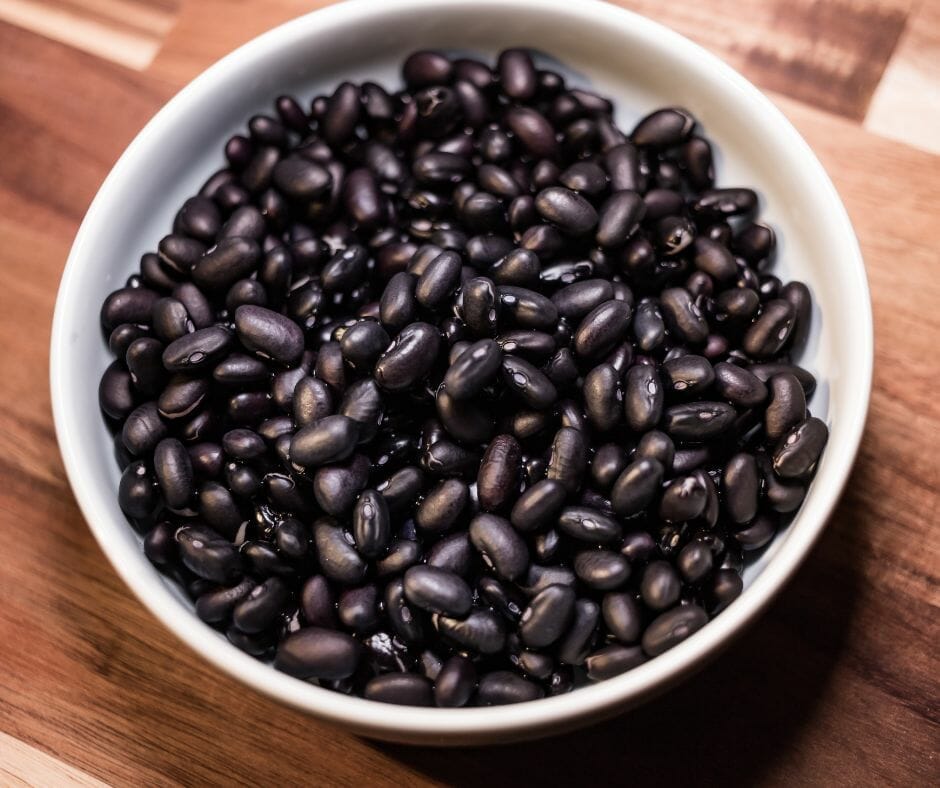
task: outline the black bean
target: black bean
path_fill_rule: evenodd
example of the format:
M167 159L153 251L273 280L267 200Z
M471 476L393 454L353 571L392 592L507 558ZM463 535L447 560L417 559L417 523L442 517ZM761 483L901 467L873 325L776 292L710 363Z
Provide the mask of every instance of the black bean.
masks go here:
M742 342L743 349L751 356L758 359L768 358L777 354L786 343L795 325L796 313L792 303L782 299L777 299L769 302L763 306L760 316L751 324L745 333Z
M403 391L413 386L426 375L435 361L441 346L441 338L439 330L430 324L418 322L406 326L390 346L380 357L375 366L375 377L382 387L391 391Z
M585 234L591 230L597 225L598 217L596 210L589 202L578 194L568 189L561 187L548 187L537 194L535 200L535 207L539 214L546 220L558 226L564 233L576 236Z
M139 287L137 288L125 288L114 291L105 300L102 306L100 316L102 326L109 332L119 325L124 323L149 325L151 320L151 313L154 305L160 297L158 293L147 288Z
M292 394L291 408L294 420L298 427L304 427L332 414L334 409L333 396L329 387L320 379L304 375L295 385Z
M552 301L555 305L559 315L570 320L579 320L603 303L611 301L615 295L610 282L605 279L590 279L571 284L557 291L552 297Z
M324 266L321 272L321 279L324 290L332 292L341 292L346 293L352 290L364 280L368 272L368 252L361 246L353 245L334 254Z
M435 624L440 634L457 644L480 654L495 654L503 649L506 637L505 626L496 614L488 610L473 610L469 615L461 619L441 615L436 617Z
M640 593L644 603L653 610L664 610L672 606L678 601L681 590L681 582L677 574L670 564L664 561L654 561L647 566L643 574L640 586Z
M624 245L630 236L636 232L646 212L646 206L642 197L635 191L627 189L614 192L600 208L598 226L595 240L601 247L611 248Z
M382 225L386 219L388 209L386 201L380 190L375 176L372 171L364 167L360 167L352 170L347 174L343 184L343 197L345 208L349 215L361 229L373 229Z
M386 703L414 706L434 706L434 697L431 682L423 676L405 672L392 672L376 676L368 681L363 690L363 695L366 699Z
M337 605L337 613L340 623L348 629L357 634L367 634L376 630L381 625L378 606L378 591L375 585L366 585L358 588L348 589L341 593Z
M699 236L694 240L693 249L693 258L695 266L719 282L725 282L736 278L738 271L733 255L727 247L711 239Z
M362 580L368 568L342 529L334 524L330 519L326 518L315 522L313 528L314 542L320 565L324 574L330 579L348 585L356 584Z
M435 681L434 690L434 698L437 705L441 707L462 707L468 703L476 688L476 671L470 659L460 655L455 655L448 659L444 664Z
M521 448L514 437L503 434L493 438L483 455L477 479L478 502L482 510L492 512L501 510L516 496L521 473Z
M640 646L623 646L614 644L602 648L589 655L584 662L588 678L593 681L600 681L615 677L641 664L647 660Z
M288 635L279 643L273 665L278 669L295 677L307 679L314 678L326 680L334 680L346 678L354 673L359 661L362 649L359 643L349 635L329 629L325 629L317 626L308 626Z
M502 359L502 350L496 342L490 339L482 339L475 343L462 353L457 358L450 366L443 380L447 393L456 400L468 399L478 393L493 379L500 368Z
M428 554L426 565L446 570L462 577L468 576L474 564L474 553L466 532L459 532L443 538L434 544Z
M526 101L534 97L538 84L536 70L529 53L521 49L508 49L501 52L498 58L497 67L502 91L510 98L520 101Z
M667 407L664 413L664 431L674 439L691 442L703 442L720 435L730 428L736 417L735 409L725 403L715 402L696 402Z
M359 430L358 423L345 416L333 415L324 417L301 428L292 438L290 449L291 462L296 468L307 469L340 461L351 455L358 440Z
M720 362L714 366L715 379L714 383L715 391L723 398L735 405L748 408L760 405L767 399L768 391L764 382L750 371L734 364L726 362Z
M806 495L806 486L798 480L791 479L785 480L779 478L773 470L772 463L764 454L758 458L758 464L761 471L764 487L764 493L768 504L775 511L782 513L788 513L794 511L799 507Z
M572 619L576 599L574 589L564 585L550 585L535 595L522 615L520 622L519 631L523 641L527 646L534 648L543 648L555 642L563 635Z
M758 201L756 193L752 189L740 188L724 188L720 189L713 189L702 193L692 206L693 211L706 215L729 216L734 216L751 213L756 210Z
M698 344L704 342L708 335L708 325L699 308L692 299L688 291L682 288L670 288L660 293L660 302L661 312L668 328L682 340L694 344Z
M154 473L165 503L171 509L183 509L194 495L192 464L188 453L182 443L174 438L165 438L157 444L154 450Z
M656 370L652 365L638 364L627 370L624 385L624 406L627 425L635 432L646 432L655 426L659 421L663 412L664 390Z
M551 406L556 400L558 395L555 386L544 373L524 359L506 353L501 360L501 367L502 379L508 390L510 391L529 407L539 410L543 410Z
M182 561L187 568L199 577L224 585L229 585L240 579L242 572L242 566L239 554L233 545L210 529L187 527L180 528L176 535Z
M711 144L704 137L693 136L683 145L680 151L680 159L687 178L692 187L697 190L706 190L713 187L715 177Z
M621 587L630 576L630 568L626 559L619 553L608 550L593 550L579 552L575 557L573 566L577 575L585 584L594 589L601 590L610 590Z
M430 490L418 507L415 516L415 523L425 531L435 533L449 530L455 526L469 502L469 490L465 483L456 479L446 479Z
M582 319L574 336L573 346L577 354L584 358L595 358L609 352L627 333L632 313L632 304L621 300L610 300L596 307Z
M703 609L695 605L685 605L673 609L658 616L647 628L643 635L642 642L643 651L650 657L658 656L687 638L706 624L708 620L707 615Z
M486 442L493 433L493 419L485 409L472 399L458 401L453 399L443 387L438 390L435 401L438 415L447 433L459 441L470 444L478 444Z
M429 309L437 309L451 296L459 283L462 262L460 256L450 251L446 251L435 257L418 279L415 289L415 297L420 304Z
M690 354L666 361L662 366L662 376L667 393L682 396L696 396L702 394L711 386L715 379L715 373L709 361L704 357Z
M365 557L374 557L379 555L384 549L388 543L391 530L390 518L387 504L382 496L374 490L365 490L360 494L352 515L352 531L358 552Z
M554 522L564 503L567 493L565 486L559 481L551 479L542 479L526 489L513 506L510 516L511 523L517 530L525 532L538 530Z
M263 631L273 624L282 611L288 599L288 591L283 581L276 577L271 577L255 587L234 607L232 616L234 624L243 632L250 634L256 634Z
M165 348L162 354L162 363L167 370L175 372L196 372L212 367L224 357L232 346L234 337L230 330L217 326L197 330L179 338Z
M340 342L340 348L345 359L359 370L369 372L380 355L386 350L390 343L389 335L379 323L373 320L363 319L352 326L344 333Z
M146 402L133 410L128 416L123 426L122 433L122 441L127 450L134 456L149 454L165 436L168 429L160 417L156 404L152 402Z
M621 421L623 393L620 374L609 364L600 364L592 369L585 377L582 391L586 415L593 426L602 433L613 429Z
M806 397L800 381L792 374L786 372L772 376L769 380L770 399L764 414L765 433L770 440L776 441L783 437L787 432L805 420L806 416Z
M123 419L135 408L136 396L130 374L119 361L113 361L103 375L99 384L98 395L100 408L108 416L115 419Z
M156 507L159 499L155 479L144 461L135 461L128 464L124 469L122 473L118 491L118 499L120 507L125 514L132 518L143 519L151 515Z
M622 535L622 528L616 520L595 509L582 506L568 506L561 511L557 523L559 530L576 540L597 544L603 544L615 541Z
M540 686L509 671L493 671L481 677L477 691L476 698L479 705L484 706L502 705L537 700L544 696L544 691Z
M701 479L694 475L677 477L665 487L660 501L659 514L662 519L669 522L683 522L696 518L704 511L707 501L707 491Z
M640 120L630 135L631 140L635 145L663 148L673 147L684 141L690 135L695 124L695 120L688 111L680 108L668 108L657 110Z
M156 396L166 382L167 375L161 359L164 348L163 344L154 338L145 336L134 340L128 347L124 359L134 387L137 391L146 396Z
M417 278L408 272L402 271L397 273L390 279L383 292L380 303L380 318L383 324L395 331L401 330L413 319L417 307L415 299L415 290Z
M587 441L581 430L570 427L562 427L555 435L552 445L547 474L547 479L559 481L569 493L574 492L578 489L587 466Z
M509 580L515 580L525 571L529 563L529 554L525 543L512 527L507 520L492 514L479 514L470 522L469 531L471 543L480 554L484 562L502 576Z
M430 186L437 186L458 183L470 175L471 165L469 160L456 154L443 152L431 152L423 155L415 159L412 165L412 173L418 183Z
M427 611L455 617L460 617L469 612L472 602L472 594L468 585L456 574L441 568L426 565L410 567L404 574L404 588L405 596L412 605Z
M479 454L447 440L439 440L428 446L422 455L420 462L422 468L433 475L443 477L463 477L476 472L480 458Z
M773 454L773 467L776 474L785 479L789 479L803 476L813 471L825 445L828 440L828 429L823 421L815 417L811 417L794 427L779 440Z
M689 583L696 584L702 582L711 572L713 565L713 557L711 552L705 544L697 541L693 541L683 547L676 560L677 567L684 580Z
M196 601L195 610L200 619L208 623L222 623L229 620L234 609L255 587L255 582L248 577L232 587L222 587L202 594Z
M500 310L510 317L520 327L544 331L551 331L555 329L558 319L558 311L554 304L551 300L537 292L524 288L513 286L500 286L497 291Z

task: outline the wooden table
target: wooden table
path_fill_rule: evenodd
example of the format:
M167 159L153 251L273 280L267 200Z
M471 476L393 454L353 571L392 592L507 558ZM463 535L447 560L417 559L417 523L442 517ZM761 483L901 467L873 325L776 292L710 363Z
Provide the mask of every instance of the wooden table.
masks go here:
M233 783L298 784L616 784L921 785L940 784L940 613L940 461L940 397L936 396L940 368L940 4L933 0L726 0L624 1L712 48L769 92L813 146L837 184L859 233L872 286L876 326L875 384L866 437L847 492L820 545L766 616L728 653L691 681L636 712L562 739L488 750L432 750L377 744L353 738L267 700L210 669L157 623L116 578L85 526L65 479L52 428L47 373L49 330L57 282L78 223L109 167L144 122L176 89L218 56L264 29L319 4L283 0L0 0L0 394L0 508L4 533L0 576L0 784L158 784Z

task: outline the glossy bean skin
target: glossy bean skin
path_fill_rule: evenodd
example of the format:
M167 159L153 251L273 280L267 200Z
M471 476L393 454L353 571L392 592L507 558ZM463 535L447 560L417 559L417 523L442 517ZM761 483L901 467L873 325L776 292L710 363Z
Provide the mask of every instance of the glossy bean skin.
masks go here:
M332 680L344 679L353 674L358 664L361 653L361 646L349 635L336 631L310 625L287 636L279 645L274 662L276 668L295 677L308 679L313 678Z
M447 708L462 707L468 703L476 688L476 671L471 661L465 657L457 655L445 662L435 682L434 689L434 697L436 705Z
M508 580L515 580L525 571L529 563L529 553L525 543L505 519L491 514L482 514L477 516L470 522L469 533L471 542L485 563Z
M379 358L375 367L375 377L382 387L391 391L400 391L408 389L420 380L429 370L439 352L441 340L437 328L425 323L413 323L403 330L388 349Z
M491 339L482 339L472 345L451 364L443 380L445 388L449 395L458 400L466 399L475 395L495 377L500 368L503 354L499 345Z
M769 378L768 385L770 396L764 415L764 426L766 435L770 440L777 441L791 429L805 420L806 416L806 397L802 386L797 378L791 373L782 373Z
M665 394L660 378L655 368L649 365L637 364L628 369L624 381L624 404L626 423L635 432L646 432L657 425L662 415Z
M573 617L576 598L573 588L562 585L549 585L533 597L520 620L520 634L524 643L532 648L543 648L552 644L561 637Z
M494 512L504 509L515 495L519 482L521 467L521 448L517 440L512 435L497 435L490 443L483 455L477 479L478 502L483 511Z
M457 574L441 568L426 565L412 567L404 573L404 588L405 596L411 604L429 612L459 617L469 612L472 604L472 593L468 585Z
M725 467L722 479L725 511L733 523L742 524L751 521L757 513L761 484L757 464L753 456L745 452L741 452L731 457Z
M785 435L779 441L773 455L773 469L781 478L790 479L806 475L813 470L828 439L828 427L817 417L811 417L794 427Z
M592 508L576 506L569 506L561 511L558 521L558 528L567 535L576 540L598 544L610 543L615 541L622 535L622 528L616 520Z
M735 405L743 407L756 407L765 402L768 396L768 389L764 382L758 377L749 371L736 365L725 362L720 362L714 366L715 379L714 383L716 391L725 399Z
M698 402L666 408L664 412L664 431L672 437L684 441L697 442L711 439L727 430L733 422L736 414L731 406L717 402Z

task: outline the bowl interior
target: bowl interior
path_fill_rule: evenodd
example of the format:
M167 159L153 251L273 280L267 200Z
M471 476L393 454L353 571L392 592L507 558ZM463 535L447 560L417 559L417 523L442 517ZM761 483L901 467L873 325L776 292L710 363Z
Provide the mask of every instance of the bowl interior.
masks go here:
M263 690L376 735L411 740L427 739L433 732L486 738L523 724L542 726L641 696L687 668L758 611L800 560L818 533L849 468L864 418L870 374L870 306L858 249L837 195L808 148L777 111L740 77L690 42L652 23L601 3L456 1L428 5L410 0L375 4L362 0L304 17L255 40L207 71L163 110L128 149L91 208L74 247L59 295L53 344L53 395L60 440L72 483L87 518L117 569L160 618L204 655ZM502 48L516 45L535 48L543 65L562 71L573 85L590 87L616 100L618 124L628 131L639 117L660 105L682 105L693 112L716 147L718 185L752 185L761 195L761 216L778 230L779 250L774 274L807 282L815 298L814 323L800 361L820 379L811 410L830 424L832 435L813 489L796 521L744 573L751 590L704 630L668 654L603 686L606 696L572 701L595 687L526 707L544 706L544 712L461 710L445 724L444 712L398 711L387 721L369 703L342 697L292 680L254 662L195 619L182 592L151 569L115 501L119 476L110 439L97 408L97 381L110 360L96 317L102 298L137 269L140 256L169 231L176 210L223 163L222 146L229 135L244 131L246 118L257 112L273 112L273 97L289 91L304 104L345 80L372 80L397 88L401 59L413 48L431 47L492 57Z

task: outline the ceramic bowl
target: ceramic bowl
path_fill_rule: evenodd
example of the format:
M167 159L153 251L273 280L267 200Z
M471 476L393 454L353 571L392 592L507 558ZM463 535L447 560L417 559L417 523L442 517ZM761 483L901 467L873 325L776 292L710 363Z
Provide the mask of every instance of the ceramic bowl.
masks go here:
M363 735L395 741L431 744L481 744L553 734L629 709L680 681L720 651L763 611L799 566L822 531L850 472L865 422L872 371L872 321L866 276L855 235L834 187L808 145L770 101L734 70L689 40L640 16L594 0L436 0L352 0L293 20L251 41L206 70L166 105L136 137L106 179L84 219L65 268L56 305L51 350L51 386L57 434L72 488L88 523L108 558L139 599L179 638L216 667L264 694ZM394 707L336 693L285 675L239 651L195 616L191 603L150 565L116 501L119 476L111 441L97 407L97 381L110 360L96 317L102 300L136 268L139 258L168 231L176 210L222 162L222 145L254 112L270 111L275 96L290 91L306 102L342 81L375 79L397 86L401 59L416 47L493 56L508 45L533 48L576 85L588 86L616 100L618 125L629 130L641 115L666 104L690 108L716 147L720 185L753 185L762 197L761 217L776 227L780 244L776 274L808 283L815 300L811 334L800 361L820 379L810 407L830 425L831 437L804 505L790 525L746 572L744 594L713 621L671 651L620 676L561 696L506 707L453 709Z

